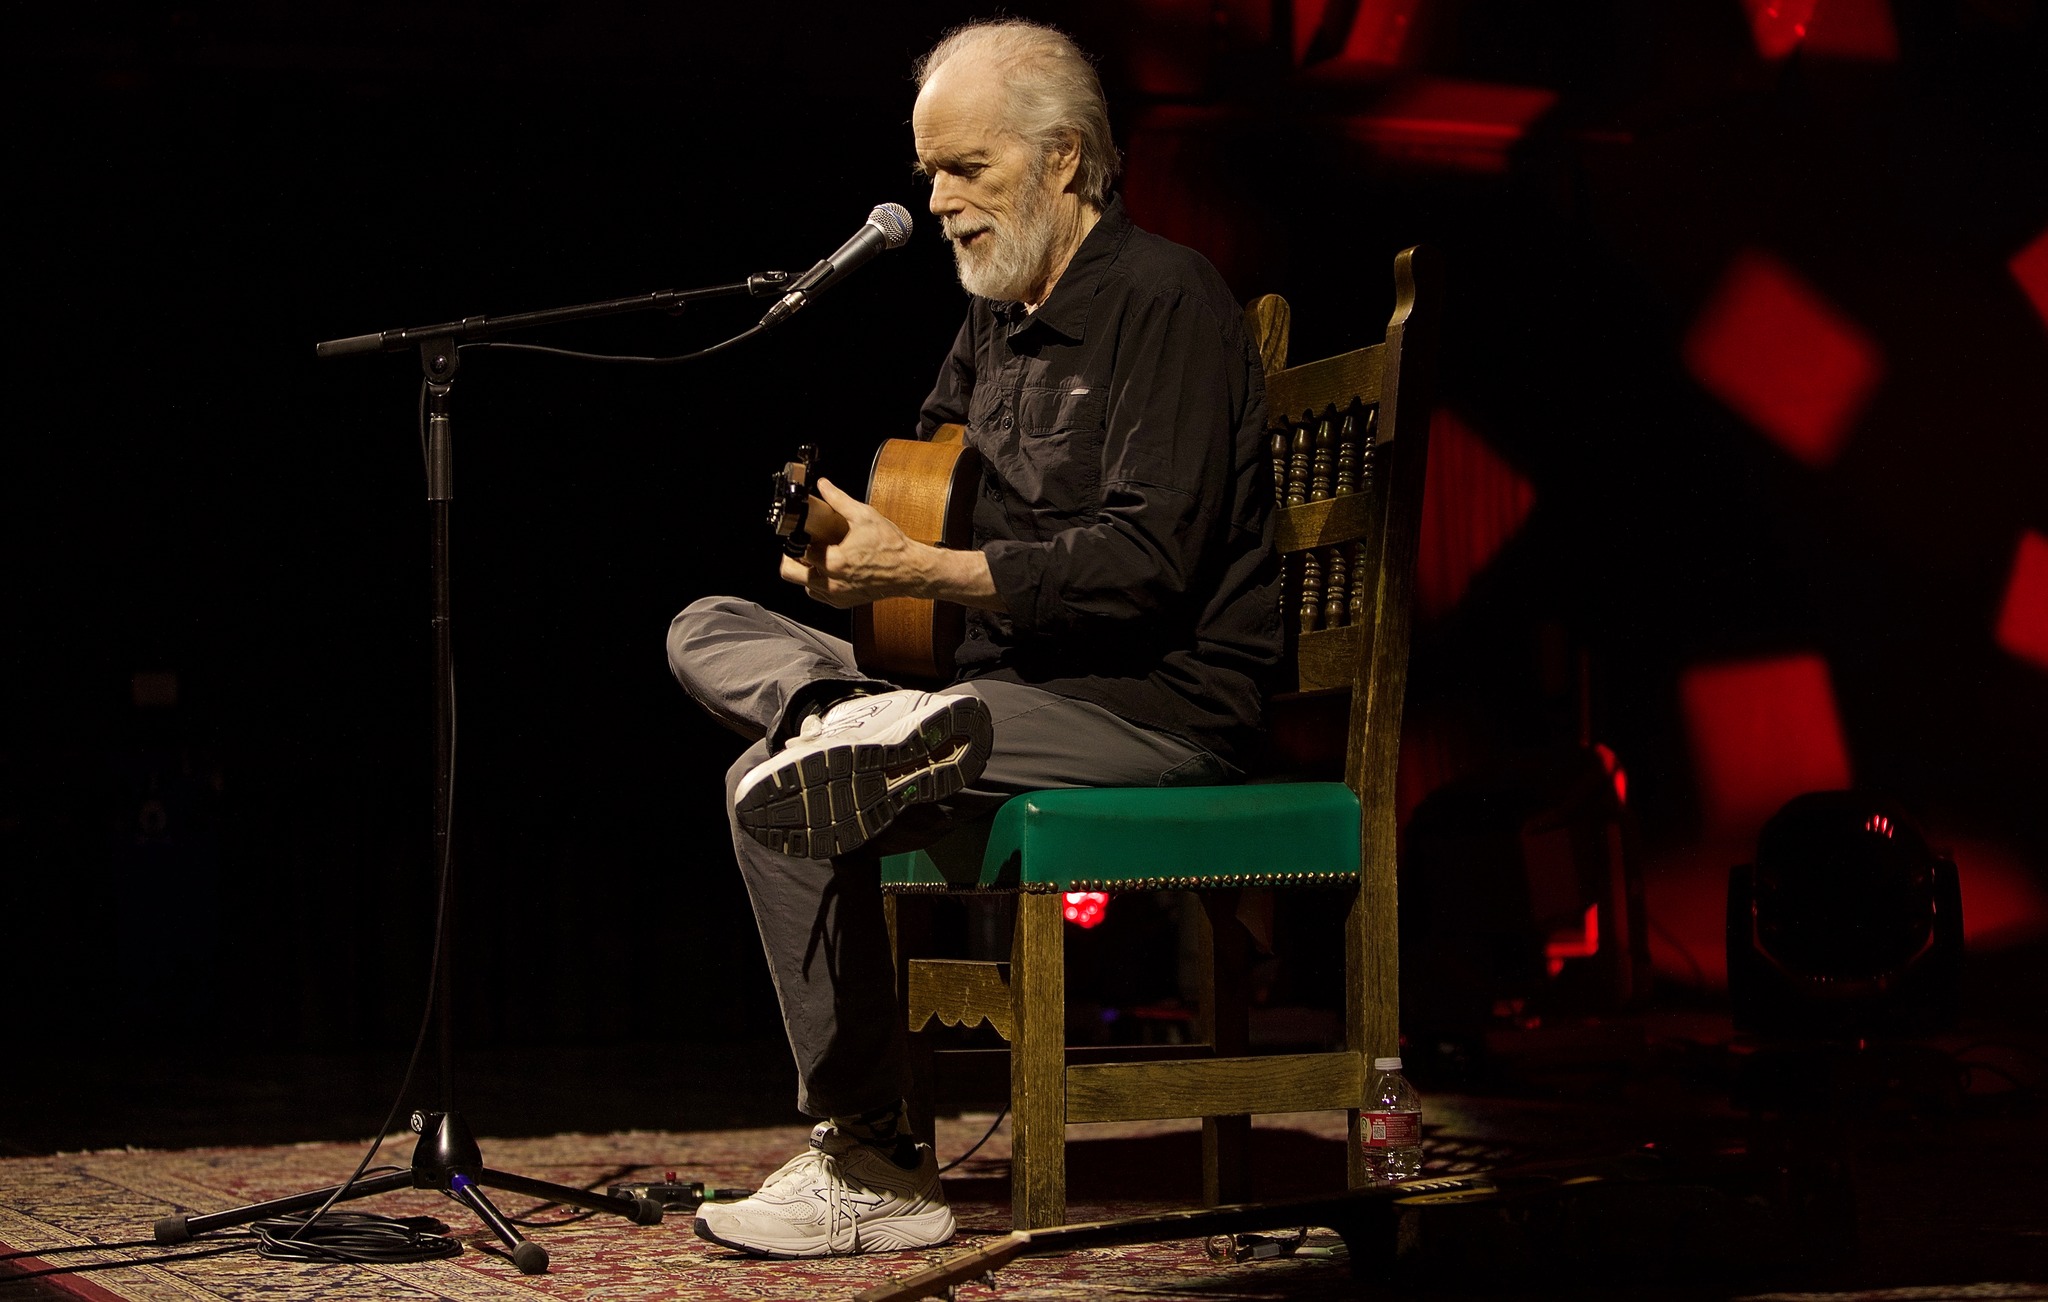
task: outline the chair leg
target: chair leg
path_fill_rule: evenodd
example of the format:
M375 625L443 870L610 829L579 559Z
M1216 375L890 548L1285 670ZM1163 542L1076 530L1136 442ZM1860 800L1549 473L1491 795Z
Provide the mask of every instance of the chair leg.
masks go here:
M1373 1057L1399 1054L1398 936L1392 855L1378 856L1368 853L1363 860L1360 889L1352 897L1346 928L1346 1047L1360 1055L1368 1089L1371 1081ZM1359 1188L1371 1183L1364 1164L1364 1138L1359 1110L1354 1107L1350 1113L1347 1173L1349 1187Z
M930 1037L917 1026L907 1026L903 1087L907 1127L913 1136L924 1143L935 1143L935 1061ZM912 956L929 949L929 908L916 905L906 908L904 898L893 894L885 896L884 905L895 968L898 1006L907 1010L909 966Z
M1018 897L1011 963L1011 991L1016 1032L1011 1049L1013 1229L1032 1229L1061 1224L1066 1219L1065 1166L1065 1012L1062 896L1055 892L1024 892Z
M1235 890L1197 892L1204 914L1197 1032L1219 1057L1241 1056L1248 1051L1249 939L1235 912L1240 893ZM1250 1201L1250 1157L1251 1116L1247 1114L1203 1117L1202 1164L1204 1205Z

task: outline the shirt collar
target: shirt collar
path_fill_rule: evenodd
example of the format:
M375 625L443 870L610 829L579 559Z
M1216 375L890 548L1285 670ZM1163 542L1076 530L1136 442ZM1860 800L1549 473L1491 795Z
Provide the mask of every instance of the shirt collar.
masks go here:
M1112 195L1097 221L1074 254L1045 303L1034 313L1025 312L1024 305L1013 301L997 303L993 309L1012 337L1036 325L1042 326L1076 342L1083 340L1090 307L1102 277L1120 254L1132 226L1119 195Z

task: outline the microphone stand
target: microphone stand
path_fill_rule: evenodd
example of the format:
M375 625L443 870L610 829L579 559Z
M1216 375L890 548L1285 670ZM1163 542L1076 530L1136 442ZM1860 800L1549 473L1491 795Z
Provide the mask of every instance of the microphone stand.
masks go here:
M154 1223L154 1238L161 1244L184 1243L196 1234L405 1187L440 1189L470 1207L506 1244L507 1254L523 1274L540 1274L548 1268L547 1250L522 1235L482 1192L486 1186L625 1217L642 1226L662 1221L663 1205L648 1198L619 1198L489 1169L466 1122L453 1106L453 1003L452 999L453 863L450 850L453 784L454 714L449 555L453 452L451 396L461 345L519 330L641 311L677 312L697 299L739 295L780 298L791 277L780 271L755 274L742 282L689 290L671 290L592 303L398 329L318 342L315 356L326 358L417 349L428 397L426 472L430 522L431 617L435 682L435 785L431 831L433 860L441 869L441 899L431 1000L438 1025L443 1107L411 1114L411 1128L420 1135L409 1169L367 1176L345 1184L210 1214L170 1216Z

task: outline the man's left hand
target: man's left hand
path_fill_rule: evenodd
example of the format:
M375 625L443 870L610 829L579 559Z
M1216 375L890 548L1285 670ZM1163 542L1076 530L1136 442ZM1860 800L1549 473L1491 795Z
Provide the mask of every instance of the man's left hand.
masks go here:
M804 586L811 598L845 609L887 597L913 595L920 576L914 549L920 546L906 537L896 525L872 507L838 490L829 480L821 477L813 485L817 495L847 522L844 536L830 545L813 540L802 559L782 557L781 578Z
M846 521L846 534L830 545L813 540L802 559L783 556L780 573L784 580L802 585L813 599L835 607L848 608L892 597L938 599L998 611L1005 607L994 586L985 557L978 551L949 550L911 540L881 512L837 489L829 480L821 477L813 485L818 496Z

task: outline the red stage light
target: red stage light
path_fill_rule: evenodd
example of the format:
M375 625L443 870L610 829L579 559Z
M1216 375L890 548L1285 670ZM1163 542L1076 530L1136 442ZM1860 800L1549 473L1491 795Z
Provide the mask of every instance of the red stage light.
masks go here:
M2030 530L2021 536L1996 630L1996 641L2003 649L2044 669L2048 669L2048 537Z
M1564 933L1552 935L1545 943L1546 968L1549 975L1555 977L1562 971L1565 961L1569 959L1589 957L1599 953L1599 906L1597 902L1587 906L1582 918L1581 930L1578 934Z
M1141 112L1126 139L1126 169L1121 188L1128 212L1148 230L1202 250L1230 281L1256 276L1258 258L1253 249L1258 224L1240 195L1218 179L1227 170L1219 165L1219 142L1230 135L1230 116L1227 110L1183 105L1155 105Z
M1063 913L1066 921L1074 923L1083 929L1093 928L1104 920L1109 896L1102 892L1068 892L1063 895L1064 905Z
M1966 941L1973 951L1987 951L2023 945L2048 932L2048 894L2042 889L2040 872L2004 845L1972 840L1950 840L1945 847L1956 862L1961 890Z
M1695 767L1703 820L1710 835L1748 836L1792 796L1809 791L1847 788L1851 783L1850 766L1826 662L1819 655L1805 654L1688 669L1681 675L1680 694Z
M1814 7L1803 44L1804 51L1814 56L1873 62L1895 62L1899 55L1898 37L1888 0L1818 0Z
M1317 70L1384 69L1399 66L1422 0L1358 0L1339 52L1317 61ZM1312 44L1324 44L1317 39L1330 10L1329 0L1293 0L1293 57L1297 67L1306 64Z
M1685 365L1698 382L1793 455L1817 469L1831 463L1841 451L1884 369L1881 349L1867 333L1782 262L1758 250L1739 252L1693 323L1682 346Z
M1761 55L1768 60L1782 59L1796 49L1808 34L1808 26L1816 5L1816 0L1743 0L1743 6L1747 10L1753 37Z
M1897 32L1887 0L1743 0L1758 51L1767 60L1780 60L1799 48L1814 56L1881 62L1895 61L1898 56Z
M1505 170L1508 151L1558 99L1557 93L1546 89L1417 76L1392 90L1371 112L1347 119L1347 133L1381 157L1469 171L1494 172Z
M1432 415L1430 460L1426 470L1416 594L1425 617L1439 616L1460 601L1473 578L1524 523L1536 500L1532 486L1448 410L1439 409Z
M1620 765L1617 756L1609 746L1596 743L1593 748L1601 763L1605 772L1610 776L1618 805L1627 806L1627 773Z
M2015 254L2008 263L2010 272L2026 294L2044 323L2048 323L2048 229Z

